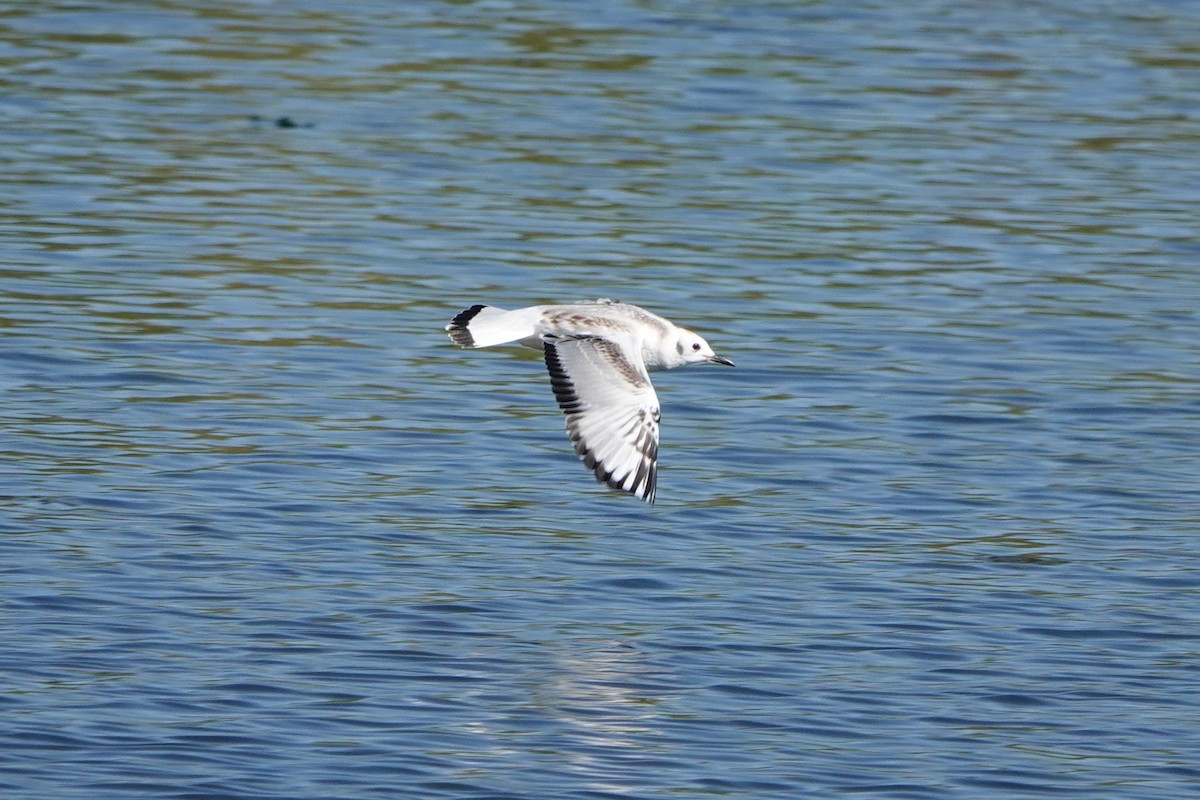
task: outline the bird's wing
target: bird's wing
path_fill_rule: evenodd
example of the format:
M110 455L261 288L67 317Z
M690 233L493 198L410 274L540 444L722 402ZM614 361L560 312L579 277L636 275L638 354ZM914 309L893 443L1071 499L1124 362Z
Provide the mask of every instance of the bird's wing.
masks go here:
M660 411L657 397L638 351L632 357L616 340L592 335L560 336L544 334L545 359L557 401L566 417L566 428L577 453L598 480L615 489L633 494L652 504L655 498Z

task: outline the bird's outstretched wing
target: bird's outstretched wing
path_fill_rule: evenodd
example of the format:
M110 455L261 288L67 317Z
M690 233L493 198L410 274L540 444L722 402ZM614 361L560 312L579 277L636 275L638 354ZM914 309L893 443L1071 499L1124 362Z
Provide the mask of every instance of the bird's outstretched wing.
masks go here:
M660 413L658 399L638 352L630 356L615 340L592 335L570 336L543 335L546 362L555 396L565 416L568 435L579 456L600 482L653 503L655 497Z

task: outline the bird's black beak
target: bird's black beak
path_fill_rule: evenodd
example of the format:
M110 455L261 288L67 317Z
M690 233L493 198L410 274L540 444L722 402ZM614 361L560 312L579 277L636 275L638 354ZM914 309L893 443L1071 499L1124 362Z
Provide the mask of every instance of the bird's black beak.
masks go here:
M714 356L708 359L709 362L723 365L733 367L731 366L735 366L733 361L729 359L719 356L714 355Z

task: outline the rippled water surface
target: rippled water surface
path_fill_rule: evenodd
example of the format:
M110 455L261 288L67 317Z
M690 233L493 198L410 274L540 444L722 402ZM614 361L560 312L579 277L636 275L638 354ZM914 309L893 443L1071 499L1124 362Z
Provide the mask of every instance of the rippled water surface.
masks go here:
M473 798L890 798L920 800L1192 797L1200 780L1200 328L1200 11L1194 3L548 2L82 2L10 2L0 13L0 665L0 794L7 798ZM690 368L656 378L665 416L658 504L650 507L597 486L571 453L541 363L532 350L458 351L440 329L457 310L480 301L506 306L599 296L635 301L703 332L738 368Z

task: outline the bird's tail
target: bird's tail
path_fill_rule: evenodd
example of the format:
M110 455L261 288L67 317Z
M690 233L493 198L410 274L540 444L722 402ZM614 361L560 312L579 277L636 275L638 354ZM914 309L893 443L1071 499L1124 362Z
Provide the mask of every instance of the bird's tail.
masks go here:
M541 348L541 342L536 331L536 324L541 312L537 307L509 310L478 304L459 313L445 328L454 343L465 348L485 347L512 342L519 342L528 346Z

